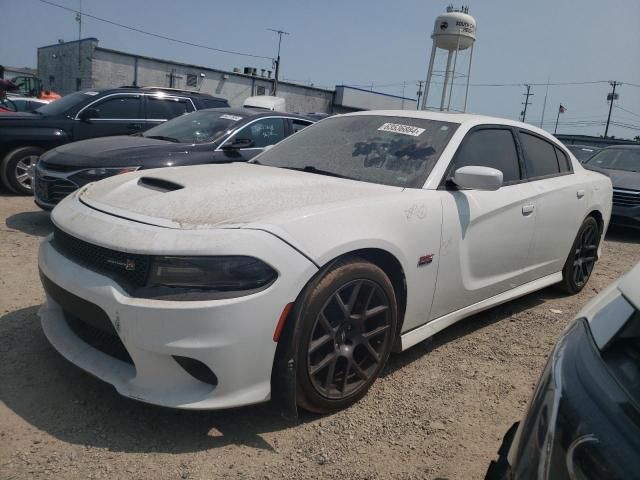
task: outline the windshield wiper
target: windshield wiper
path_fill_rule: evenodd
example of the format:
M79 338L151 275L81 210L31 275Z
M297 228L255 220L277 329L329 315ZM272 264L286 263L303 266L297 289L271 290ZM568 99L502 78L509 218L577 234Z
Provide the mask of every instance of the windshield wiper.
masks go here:
M177 139L172 137L159 135L143 135L147 138L162 140L169 141L175 143L182 143Z
M356 180L356 178L348 176L338 173L325 170L319 169L312 165L308 165L304 167L282 167L282 168L299 171L307 172L322 175L340 178L347 179Z

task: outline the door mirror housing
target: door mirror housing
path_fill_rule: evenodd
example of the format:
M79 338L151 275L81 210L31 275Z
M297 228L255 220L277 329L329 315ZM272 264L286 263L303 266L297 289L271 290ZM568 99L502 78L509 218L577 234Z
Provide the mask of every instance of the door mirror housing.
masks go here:
M455 170L452 180L459 187L478 190L487 190L492 191L497 190L503 185L503 173L499 170L493 168L482 166L464 166Z
M248 148L252 147L254 143L251 139L245 138L237 138L230 142L225 143L222 147L223 150L236 150L244 148Z
M80 120L85 121L101 117L100 116L100 114L98 110L94 108L87 108L80 113L79 118Z

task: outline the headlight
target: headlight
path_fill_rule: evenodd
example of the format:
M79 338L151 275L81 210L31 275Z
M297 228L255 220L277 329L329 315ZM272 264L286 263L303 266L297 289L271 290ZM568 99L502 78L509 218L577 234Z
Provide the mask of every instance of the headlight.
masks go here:
M70 179L74 180L74 179L82 181L84 183L96 181L112 176L120 174L132 172L138 170L140 166L134 166L132 167L124 167L102 168L93 168L80 171L71 176Z
M194 300L206 298L225 298L235 296L244 295L263 288L271 284L277 277L276 271L267 264L256 258L245 256L192 257L178 256L164 256L154 258L146 287L137 291L135 296L143 296L148 298L183 297L172 299Z

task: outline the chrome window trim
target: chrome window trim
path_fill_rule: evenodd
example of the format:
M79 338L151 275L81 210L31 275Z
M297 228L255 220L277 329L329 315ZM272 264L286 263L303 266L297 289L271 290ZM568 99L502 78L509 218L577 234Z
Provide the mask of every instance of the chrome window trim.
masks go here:
M94 100L79 110L73 118L73 120L80 120L79 115L85 110L89 108L93 105L106 99L113 96L132 97L152 97L156 98L159 97L159 93L145 93L123 92L119 92L115 93L109 94ZM140 121L155 121L156 119L137 118L125 119L119 119L111 118L103 119L98 118L90 120L94 121L98 120L107 121L129 121L133 122ZM169 94L163 97L174 98L189 101L193 107L193 111L197 111L197 109L191 98L178 96ZM169 120L167 119L159 119L162 120ZM190 111L185 113L191 113Z

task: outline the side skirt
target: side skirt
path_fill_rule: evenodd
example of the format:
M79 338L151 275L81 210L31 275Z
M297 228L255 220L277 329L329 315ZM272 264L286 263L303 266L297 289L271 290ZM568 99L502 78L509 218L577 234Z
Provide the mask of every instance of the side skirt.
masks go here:
M558 272L541 278L484 300L440 317L401 335L401 346L403 351L432 336L460 320L474 314L546 287L562 281L562 273Z

